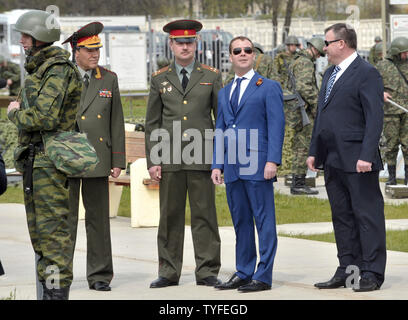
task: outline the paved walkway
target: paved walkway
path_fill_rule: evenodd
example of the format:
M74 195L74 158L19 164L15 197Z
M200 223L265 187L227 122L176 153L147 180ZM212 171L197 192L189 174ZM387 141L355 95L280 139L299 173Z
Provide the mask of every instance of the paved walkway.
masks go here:
M334 244L307 240L279 237L274 269L272 291L242 294L236 291L219 291L209 287L196 286L194 275L195 265L190 228L186 226L184 253L184 264L179 286L160 289L149 289L149 283L157 277L157 253L156 244L157 228L130 228L130 218L117 217L111 220L113 254L115 275L112 284L112 292L96 292L88 289L85 273L86 265L86 241L84 221L79 222L77 245L74 262L74 280L71 290L70 298L76 300L132 299L141 300L242 300L300 300L309 299L314 300L325 299L345 300L408 299L408 253L388 251L386 279L381 290L368 293L355 293L351 289L319 290L312 285L316 282L327 280L331 277L337 265L336 249ZM34 256L28 234L25 218L24 206L19 204L0 204L0 258L7 274L0 277L0 298L8 297L15 289L16 299L35 299L36 295L35 287ZM221 227L220 231L222 247L222 266L219 277L225 281L235 270L235 235L232 227Z

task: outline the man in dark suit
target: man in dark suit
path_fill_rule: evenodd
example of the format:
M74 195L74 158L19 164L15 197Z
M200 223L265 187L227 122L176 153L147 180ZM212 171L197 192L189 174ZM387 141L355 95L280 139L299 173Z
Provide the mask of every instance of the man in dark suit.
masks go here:
M230 43L230 60L235 71L235 78L225 88L221 89L219 94L212 173L212 180L217 186L223 182L221 176L223 171L226 187L227 199L236 235L236 273L226 282L216 286L219 290L236 289L242 292L251 292L271 289L273 264L277 246L273 184L276 180L277 167L281 162L284 128L283 96L281 87L278 82L263 77L252 69L255 56L251 40L245 37L236 37ZM255 272L257 256L254 227L254 219L258 232L260 261Z
M87 237L87 277L89 288L99 291L110 291L111 287L109 285L113 277L113 269L110 234L109 207L109 192L108 179L109 175L115 178L119 176L122 169L126 169L125 156L125 144L124 121L117 75L112 72L98 65L100 55L99 50L102 44L98 34L103 30L103 25L99 22L92 22L76 32L63 43L69 42L72 47L78 69L84 80L83 90L79 110L77 114L77 125L80 131L88 134L88 138L96 150L99 160L97 167L83 178L74 178L69 180L71 214L70 218L74 229L73 235L75 244L78 219L79 192L81 185L83 203L85 208L85 221Z
M215 204L215 188L211 180L211 156L206 156L212 149L213 116L216 117L218 91L222 86L221 73L216 69L200 63L195 59L196 41L196 32L201 30L203 24L194 20L176 20L164 26L162 31L170 33L169 44L175 58L170 65L152 74L148 104L146 114L146 127L145 138L147 165L151 178L160 182L160 219L157 239L159 262L159 277L151 283L150 288L160 288L174 285L178 285L182 267L185 223L185 208L187 192L189 197L191 212L191 227L196 263L195 276L197 285L213 286L221 282L217 278L220 267L220 243ZM193 141L197 148L190 149ZM162 138L159 144L157 138ZM212 133L206 136L206 132Z
M7 187L7 178L5 168L5 164L2 157L1 152L0 154L0 195L4 193L6 191ZM4 271L0 260L0 276L4 274Z
M360 273L359 288L353 286L354 291L370 291L379 289L384 280L386 257L384 203L379 184L379 171L383 168L378 146L383 124L383 89L382 78L376 69L356 54L357 38L355 31L344 23L338 23L325 30L325 51L332 66L328 69L324 75L318 101L318 112L312 136L307 163L310 170L324 169L325 182L332 212L332 217L338 253L339 266L331 280L314 285L321 289L338 288L346 285L346 268L350 265L358 266Z

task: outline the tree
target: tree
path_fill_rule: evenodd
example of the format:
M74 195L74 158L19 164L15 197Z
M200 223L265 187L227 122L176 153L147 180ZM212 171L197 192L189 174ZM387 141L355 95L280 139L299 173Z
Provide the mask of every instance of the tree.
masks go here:
M282 34L282 42L284 43L287 36L288 35L289 35L291 20L293 11L294 1L295 0L288 0L287 2L285 18Z

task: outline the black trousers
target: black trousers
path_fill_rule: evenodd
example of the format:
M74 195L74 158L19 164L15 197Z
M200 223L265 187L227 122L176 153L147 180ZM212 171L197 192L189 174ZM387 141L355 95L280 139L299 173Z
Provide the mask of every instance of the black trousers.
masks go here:
M2 266L1 261L0 262L0 276L5 274L4 270Z
M386 237L384 211L384 200L379 185L379 171L363 173L349 173L329 166L325 166L324 171L325 183L331 207L333 224L338 254L339 266L336 272L336 276L347 277L345 271L348 265L354 265L359 266L361 277L369 277L375 280L381 286L384 280L384 276L386 263Z

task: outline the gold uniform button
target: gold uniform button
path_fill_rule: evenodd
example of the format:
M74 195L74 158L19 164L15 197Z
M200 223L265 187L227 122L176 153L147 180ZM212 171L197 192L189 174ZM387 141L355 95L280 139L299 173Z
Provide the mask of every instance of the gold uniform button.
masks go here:
M102 117L99 113L97 116L98 119L101 119Z
M183 103L186 104L187 104L187 100L184 100Z
M102 143L103 139L101 136L99 139Z
M81 119L84 120L87 118L84 116L82 116Z
M183 120L187 120L187 117L185 116L184 115Z

